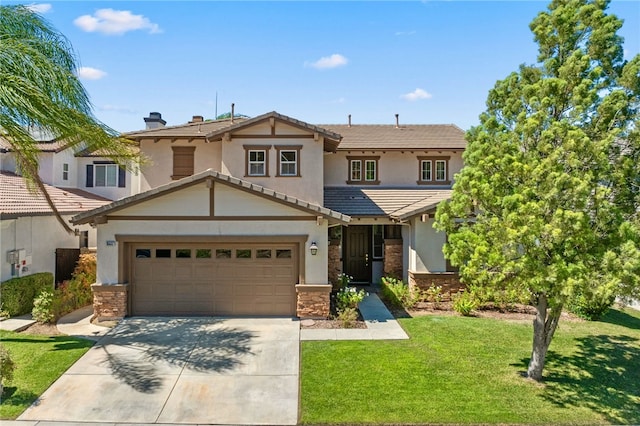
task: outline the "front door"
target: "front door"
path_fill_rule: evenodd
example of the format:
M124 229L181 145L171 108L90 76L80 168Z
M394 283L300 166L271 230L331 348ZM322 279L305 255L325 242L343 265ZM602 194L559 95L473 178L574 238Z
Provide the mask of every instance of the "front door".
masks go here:
M353 277L353 282L360 283L371 283L371 226L354 226L345 227L346 231L344 244L345 248L344 269L344 273Z

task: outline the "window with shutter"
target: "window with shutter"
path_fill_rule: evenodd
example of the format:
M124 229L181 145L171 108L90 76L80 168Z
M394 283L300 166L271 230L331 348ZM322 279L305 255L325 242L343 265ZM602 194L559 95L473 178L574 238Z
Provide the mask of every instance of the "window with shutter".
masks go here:
M175 180L190 176L194 174L194 155L195 147L189 147L176 146L172 147L173 153L173 175L170 177Z

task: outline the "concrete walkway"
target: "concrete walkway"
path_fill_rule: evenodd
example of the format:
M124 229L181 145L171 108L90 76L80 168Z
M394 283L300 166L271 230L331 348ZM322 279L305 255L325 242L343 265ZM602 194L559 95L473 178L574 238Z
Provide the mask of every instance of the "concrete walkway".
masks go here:
M5 319L0 322L0 330L11 331L19 332L27 328L35 323L36 321L32 319L31 313L26 315L20 316Z
M106 334L112 328L96 325L90 322L90 320L93 315L93 306L91 305L77 310L61 318L56 324L59 331L64 334L71 336L83 338L96 341Z
M388 310L377 294L370 292L360 304L359 309L367 327L366 329L300 329L300 339L305 341L310 340L402 340L410 338Z

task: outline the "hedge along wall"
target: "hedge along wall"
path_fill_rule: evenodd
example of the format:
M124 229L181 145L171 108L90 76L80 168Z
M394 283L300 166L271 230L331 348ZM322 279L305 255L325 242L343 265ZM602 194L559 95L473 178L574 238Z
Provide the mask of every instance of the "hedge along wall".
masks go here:
M27 314L31 312L33 308L33 302L36 296L40 294L43 290L54 290L54 277L52 273L44 272L46 273L38 273L5 281L0 284L0 310L6 313L10 316L17 316Z

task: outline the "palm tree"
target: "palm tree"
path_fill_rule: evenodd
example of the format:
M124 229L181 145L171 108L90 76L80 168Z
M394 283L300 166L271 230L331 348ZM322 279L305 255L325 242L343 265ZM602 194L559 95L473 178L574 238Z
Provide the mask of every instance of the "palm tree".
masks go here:
M132 166L135 155L130 142L119 137L117 133L94 117L88 96L77 76L77 58L68 39L38 14L21 5L0 5L0 137L6 140L15 154L18 166L32 191L42 193L62 226L69 232L74 232L60 215L47 192L38 172L38 157L37 142L29 131L30 127L39 129L63 142L65 149L96 151L126 167Z

